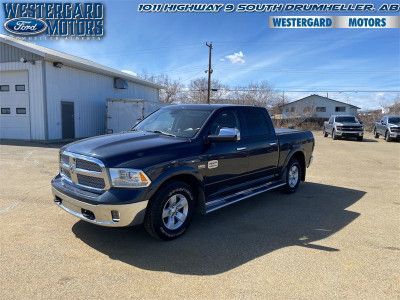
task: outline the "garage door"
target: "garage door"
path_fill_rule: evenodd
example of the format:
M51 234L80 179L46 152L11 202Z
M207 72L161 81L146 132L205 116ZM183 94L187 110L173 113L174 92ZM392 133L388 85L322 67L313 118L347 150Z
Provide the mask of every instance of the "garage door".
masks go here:
M1 110L0 115L0 138L15 139L30 139L30 125L28 79L28 71L2 71L0 74L0 106Z

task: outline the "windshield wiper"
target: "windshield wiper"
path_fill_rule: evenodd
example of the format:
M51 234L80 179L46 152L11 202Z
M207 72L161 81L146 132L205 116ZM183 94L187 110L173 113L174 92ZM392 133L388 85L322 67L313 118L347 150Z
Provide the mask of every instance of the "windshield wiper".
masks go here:
M152 131L148 130L147 132L157 133L168 136L176 137L176 135L172 134L157 130Z

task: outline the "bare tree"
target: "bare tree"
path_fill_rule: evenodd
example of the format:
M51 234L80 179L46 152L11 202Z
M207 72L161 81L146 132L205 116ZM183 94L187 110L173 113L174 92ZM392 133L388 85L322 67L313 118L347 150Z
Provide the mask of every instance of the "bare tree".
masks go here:
M400 113L400 93L397 93L394 99L391 101L385 103L381 103L381 107L382 107L384 113L387 114L399 115Z
M157 76L147 73L146 70L143 70L141 76L144 79L164 87L164 89L161 89L159 95L160 101L169 104L177 103L181 103L183 98L182 91L184 90L184 86L179 79L173 79L165 74Z
M208 80L205 78L198 78L191 81L189 85L189 91L190 91L186 100L187 103L193 103L197 104L202 103L207 103ZM212 79L211 82L211 102L215 103L220 101L225 93L226 88L218 79Z

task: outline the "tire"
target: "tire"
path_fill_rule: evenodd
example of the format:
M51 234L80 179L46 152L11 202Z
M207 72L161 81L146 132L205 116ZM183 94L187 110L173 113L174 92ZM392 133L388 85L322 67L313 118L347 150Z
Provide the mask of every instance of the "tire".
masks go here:
M190 225L192 218L195 205L195 198L192 189L187 184L176 181L171 181L162 186L158 192L153 196L148 205L144 222L144 226L147 232L154 238L169 241L177 238L183 235ZM181 206L176 206L181 202ZM175 206L171 204L175 203Z
M336 134L336 132L334 129L332 132L332 138L333 140L337 140L338 138Z
M373 133L375 138L379 138L379 133L378 135L377 131L375 126Z
M286 176L285 181L286 179L286 184L282 187L281 191L285 193L290 194L296 192L296 191L300 184L302 171L300 162L293 158L289 161L287 168L286 169ZM296 170L294 169L297 169L297 180L295 181L291 181L295 176L291 178L291 176L296 174L290 173Z
M323 136L326 137L328 136L328 134L325 130L325 127L323 130Z
M386 131L385 134L385 140L386 142L390 142L391 140L389 133L389 131Z
M359 136L361 137L357 137L357 141L363 141L363 136Z

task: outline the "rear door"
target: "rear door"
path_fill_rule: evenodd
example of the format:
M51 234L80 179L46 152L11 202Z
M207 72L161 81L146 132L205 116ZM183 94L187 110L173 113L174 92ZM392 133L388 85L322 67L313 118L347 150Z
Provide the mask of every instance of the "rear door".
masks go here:
M62 138L65 139L71 139L75 138L74 113L74 103L72 102L66 102L62 101L61 104L62 129Z
M266 179L272 179L274 176L277 168L279 157L279 146L273 125L265 109L255 107L253 108L243 108L240 113L243 126L243 131L242 140L246 146L249 157L249 163L247 180Z
M378 125L378 133L382 135L384 135L386 130L387 117L382 117L382 118Z

